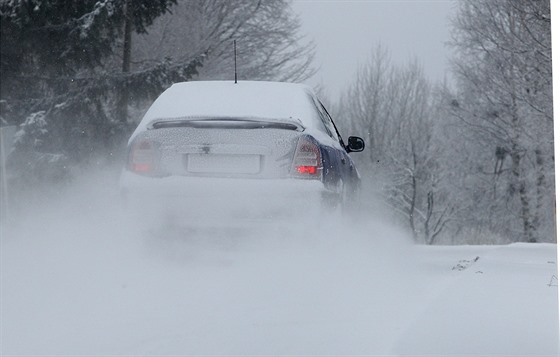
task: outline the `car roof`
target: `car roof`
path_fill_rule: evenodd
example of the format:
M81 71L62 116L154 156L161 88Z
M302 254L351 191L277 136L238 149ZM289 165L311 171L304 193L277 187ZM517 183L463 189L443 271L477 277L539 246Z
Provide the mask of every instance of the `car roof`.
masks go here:
M161 94L146 113L135 133L146 129L149 123L156 119L190 117L237 117L258 118L270 120L284 120L288 119L298 121L305 127L316 128L320 120L315 101L315 95L310 87L302 84L279 82L251 81L240 81L236 84L232 81L193 81L174 84Z

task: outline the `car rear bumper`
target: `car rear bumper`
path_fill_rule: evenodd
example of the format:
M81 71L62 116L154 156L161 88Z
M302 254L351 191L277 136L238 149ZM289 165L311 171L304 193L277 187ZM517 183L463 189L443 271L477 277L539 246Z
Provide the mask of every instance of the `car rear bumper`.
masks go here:
M206 177L175 176L165 177L144 177L124 170L120 182L121 192L126 204L129 208L156 216L163 214L169 216L178 216L191 222L200 222L204 220L214 221L224 219L260 218L264 219L291 218L311 219L318 218L322 211L335 201L337 194L330 191L318 180L289 179L238 179Z

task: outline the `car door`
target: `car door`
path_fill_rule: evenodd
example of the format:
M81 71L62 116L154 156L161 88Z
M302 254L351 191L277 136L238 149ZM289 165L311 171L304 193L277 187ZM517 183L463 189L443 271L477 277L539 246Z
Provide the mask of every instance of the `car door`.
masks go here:
M340 145L340 150L338 150L338 159L340 162L339 166L341 179L344 184L346 193L355 193L359 189L360 181L360 177L353 160L349 155L349 151L332 118L322 103L319 103L321 107L325 122L324 122L329 131L333 133Z
M322 103L316 99L316 106L321 120L324 126L326 132L332 139L335 144L334 146L327 146L323 148L327 153L325 156L328 162L325 162L326 169L325 176L325 184L339 186L339 190L346 190L349 188L354 192L358 177L352 160L346 150L346 146L335 125L330 115Z

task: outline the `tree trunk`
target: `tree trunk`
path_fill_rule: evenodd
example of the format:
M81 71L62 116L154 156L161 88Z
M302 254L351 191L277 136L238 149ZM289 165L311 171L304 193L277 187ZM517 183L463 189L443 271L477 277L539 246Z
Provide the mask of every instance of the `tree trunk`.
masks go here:
M535 242L534 231L529 199L527 192L526 181L522 173L520 148L514 143L512 155L512 173L514 177L514 184L517 192L518 192L521 204L521 216L523 224L523 241L528 242ZM519 120L518 118L514 119L514 123ZM515 113L513 117L516 117Z
M546 190L545 183L545 172L543 152L540 148L535 149L536 163L537 176L536 189L536 205L532 225L535 232L538 236L538 234L540 223L540 217L542 213L542 209L544 204L544 195ZM537 237L534 237L535 240L538 240Z
M418 235L416 230L414 214L416 209L417 191L417 185L416 170L417 160L416 155L414 149L414 145L412 145L412 149L413 165L411 175L411 185L412 190L410 206L409 217L409 222L413 236L415 241L417 241Z
M124 33L123 52L122 73L125 74L130 71L131 51L131 35L132 31L131 12L131 0L127 0L125 6L125 22ZM126 124L128 119L129 90L126 77L124 75L123 84L119 98L117 109L118 113L118 117L122 124Z
M430 190L427 194L427 204L426 215L424 221L424 235L425 243L429 245L433 244L434 237L430 232L430 221L432 217L433 211L434 202L433 201L433 191Z

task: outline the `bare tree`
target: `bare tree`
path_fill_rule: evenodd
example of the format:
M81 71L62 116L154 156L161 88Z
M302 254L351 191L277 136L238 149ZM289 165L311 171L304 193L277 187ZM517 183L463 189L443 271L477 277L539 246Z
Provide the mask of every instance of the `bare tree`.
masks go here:
M454 27L452 45L457 52L454 68L458 80L459 92L456 99L452 101L453 114L462 121L470 134L481 145L476 147L479 157L492 157L478 164L477 176L492 176L483 187L486 192L502 205L501 211L519 218L521 232L517 235L519 240L528 241L542 240L546 230L541 229L542 217L551 225L552 202L546 193L552 190L553 165L550 36L550 13L549 2L544 0L490 0L486 1L468 0L460 2L459 11L453 23ZM483 155L480 150L487 150Z
M346 117L353 129L365 134L367 142L367 153L359 160L373 184L382 186L380 194L383 200L397 216L402 223L408 225L412 234L418 240L432 245L450 221L454 210L452 202L448 200L445 183L445 168L439 163L442 146L437 133L440 118L432 92L432 87L425 77L422 67L416 60L401 68L392 65L388 52L379 46L373 53L369 62L360 68L355 81L344 96L339 106L339 115Z
M444 150L444 143L438 135L440 117L433 96L432 86L426 79L421 66L417 61L413 61L406 67L398 71L393 81L394 90L392 95L394 99L392 115L388 120L394 125L385 149L390 161L390 190L386 197L394 208L406 215L411 230L415 238L431 245L441 233L452 217L455 202L450 201L447 193L446 176L448 167L442 165Z
M358 158L369 169L373 169L372 165L377 166L381 151L385 146L385 142L388 136L384 134L386 130L394 96L389 95L391 90L390 84L394 75L394 69L391 65L391 60L388 50L379 45L371 54L369 61L359 67L353 85L342 96L339 106L339 116L346 119L343 125L349 126L347 130L363 133L367 142L367 151Z
M304 42L300 30L299 18L292 12L289 0L183 0L174 8L173 13L162 17L151 27L149 34L137 37L138 45L134 50L134 60L138 67L147 62L158 62L168 58L174 61L189 59L199 54L205 54L204 66L199 70L199 79L233 79L234 68L233 40L237 40L238 54L237 63L239 79L262 80L300 81L310 77L314 72L312 65L314 50L314 43Z

